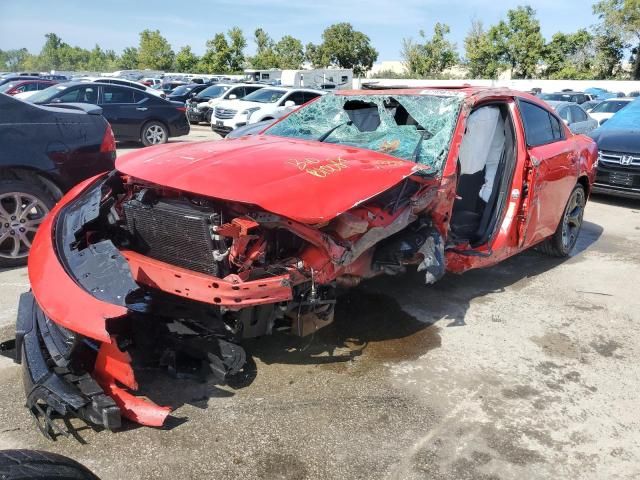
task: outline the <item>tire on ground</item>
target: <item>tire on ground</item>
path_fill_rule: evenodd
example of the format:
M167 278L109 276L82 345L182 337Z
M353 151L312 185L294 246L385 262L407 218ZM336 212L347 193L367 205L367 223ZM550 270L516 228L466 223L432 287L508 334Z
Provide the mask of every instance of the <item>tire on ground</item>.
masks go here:
M98 480L100 479L85 467L76 461L58 454L43 451L31 450L5 450L0 452L0 478L4 480Z
M576 241L582 226L582 217L580 220L580 226L579 226L575 236L575 240L569 245L565 247L563 240L563 228L568 209L575 194L581 195L586 204L586 194L584 188L581 184L577 184L572 191L563 211L562 217L556 230L553 235L541 243L537 248L541 252L550 256L562 258L569 256L569 255L575 246Z
M2 180L0 183L0 197L6 193L17 192L27 194L36 197L50 211L56 203L50 194L40 185L21 180ZM7 258L0 255L0 268L14 267L26 265L27 261L27 257L19 258ZM5 232L7 227L0 225L0 236ZM3 239L3 243L0 243L0 251L3 249L2 244L7 241ZM3 214L0 214L1 219Z
M153 145L166 143L168 140L168 135L169 135L167 127L161 122L157 121L149 121L143 125L141 132L141 141L144 146L149 146ZM162 131L162 140L154 144L148 137L147 139L148 131L153 127L160 128Z

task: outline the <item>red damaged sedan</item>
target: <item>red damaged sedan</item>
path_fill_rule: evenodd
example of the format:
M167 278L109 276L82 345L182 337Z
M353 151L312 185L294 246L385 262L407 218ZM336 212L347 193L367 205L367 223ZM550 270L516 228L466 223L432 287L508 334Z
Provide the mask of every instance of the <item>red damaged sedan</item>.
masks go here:
M323 96L277 122L260 135L225 141L163 145L121 156L114 171L86 181L69 192L41 225L32 247L28 268L33 291L21 296L17 334L17 361L24 363L27 404L47 435L60 430L53 418L72 415L112 430L120 426L121 417L149 426L161 426L171 410L137 394L136 368L155 366L171 373L224 383L243 373L246 357L242 340L270 334L276 327L304 337L333 321L337 287L350 287L376 275L398 275L412 268L424 272L424 282L431 285L446 273L490 266L533 245L554 256L568 256L576 243L595 173L596 145L590 138L573 134L545 103L527 94L506 89L461 88L344 92Z

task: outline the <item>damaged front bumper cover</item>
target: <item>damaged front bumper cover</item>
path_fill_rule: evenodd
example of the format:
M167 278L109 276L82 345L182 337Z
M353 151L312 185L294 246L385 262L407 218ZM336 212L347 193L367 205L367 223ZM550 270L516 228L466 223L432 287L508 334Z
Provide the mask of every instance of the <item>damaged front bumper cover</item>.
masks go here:
M80 418L89 423L111 430L121 427L121 412L116 403L89 374L75 375L68 368L70 346L70 338L65 331L50 321L38 306L31 292L21 294L16 329L16 362L23 365L23 378L27 407L34 417L38 427L46 437L51 438L58 434L68 434L65 429L57 426L54 420L55 416L65 417L72 416Z
M123 417L146 426L162 426L172 409L133 394L138 388L130 356L114 331L123 319L131 320L134 315L143 315L148 307L141 302L146 287L163 290L176 296L231 308L241 308L291 299L291 288L287 275L266 280L245 282L239 277L223 279L175 268L129 251L121 252L109 241L99 241L81 249L75 247L83 232L83 227L98 220L104 187L111 175L102 175L79 184L59 203L41 225L34 240L29 261L29 274L32 290L21 297L17 321L16 344L16 362L22 364L27 407L36 419L40 430L49 438L69 431L54 418L77 417L91 424L111 430L119 428ZM230 374L238 373L245 361L244 351L240 347L216 338L219 357L206 359L211 374L219 380ZM179 288L179 281L189 280L190 288ZM73 365L72 361L79 361L82 365Z

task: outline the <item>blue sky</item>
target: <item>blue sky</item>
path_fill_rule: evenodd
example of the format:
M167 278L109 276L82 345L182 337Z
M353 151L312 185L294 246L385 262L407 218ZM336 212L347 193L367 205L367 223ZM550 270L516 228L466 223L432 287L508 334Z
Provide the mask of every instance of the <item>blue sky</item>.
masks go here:
M379 52L379 60L400 60L401 39L407 37L417 37L420 29L430 32L437 21L451 26L451 39L457 43L460 50L472 19L477 18L489 26L505 16L507 10L525 2L492 0L300 0L203 0L173 1L157 0L143 2L132 0L109 0L100 2L88 0L64 0L55 2L42 0L0 0L0 49L26 47L33 52L39 52L47 32L57 32L68 44L91 48L96 44L119 52L125 47L138 45L138 33L145 28L159 29L177 51L180 46L190 45L197 54L203 54L206 40L218 32L235 25L242 28L249 41L247 53L251 53L255 47L251 40L255 27L263 27L274 39L290 33L305 42L319 43L322 30L332 23L347 21L368 35ZM536 9L544 35L548 38L557 31L572 31L597 23L591 12L591 2L580 0L532 0L527 3Z

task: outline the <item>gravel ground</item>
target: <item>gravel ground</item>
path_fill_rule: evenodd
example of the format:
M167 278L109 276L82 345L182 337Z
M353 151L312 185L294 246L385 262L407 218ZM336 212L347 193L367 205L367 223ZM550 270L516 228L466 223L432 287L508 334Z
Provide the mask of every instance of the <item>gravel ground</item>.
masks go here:
M575 254L565 262L527 251L493 268L447 277L432 287L423 286L419 275L375 279L341 297L335 324L308 340L274 336L249 343L248 348L257 365L257 376L251 384L240 389L150 378L156 399L176 407L173 423L165 430L130 426L114 434L81 427L76 437L50 442L37 433L24 405L19 366L0 356L0 448L38 448L69 455L95 471L103 479L205 478L226 479L481 479L634 479L640 477L640 372L637 361L640 348L640 299L635 282L640 272L640 203L596 197L588 204L585 223ZM18 295L29 287L25 268L0 272L0 341L11 339ZM214 135L203 127L195 127L188 139L210 139Z

